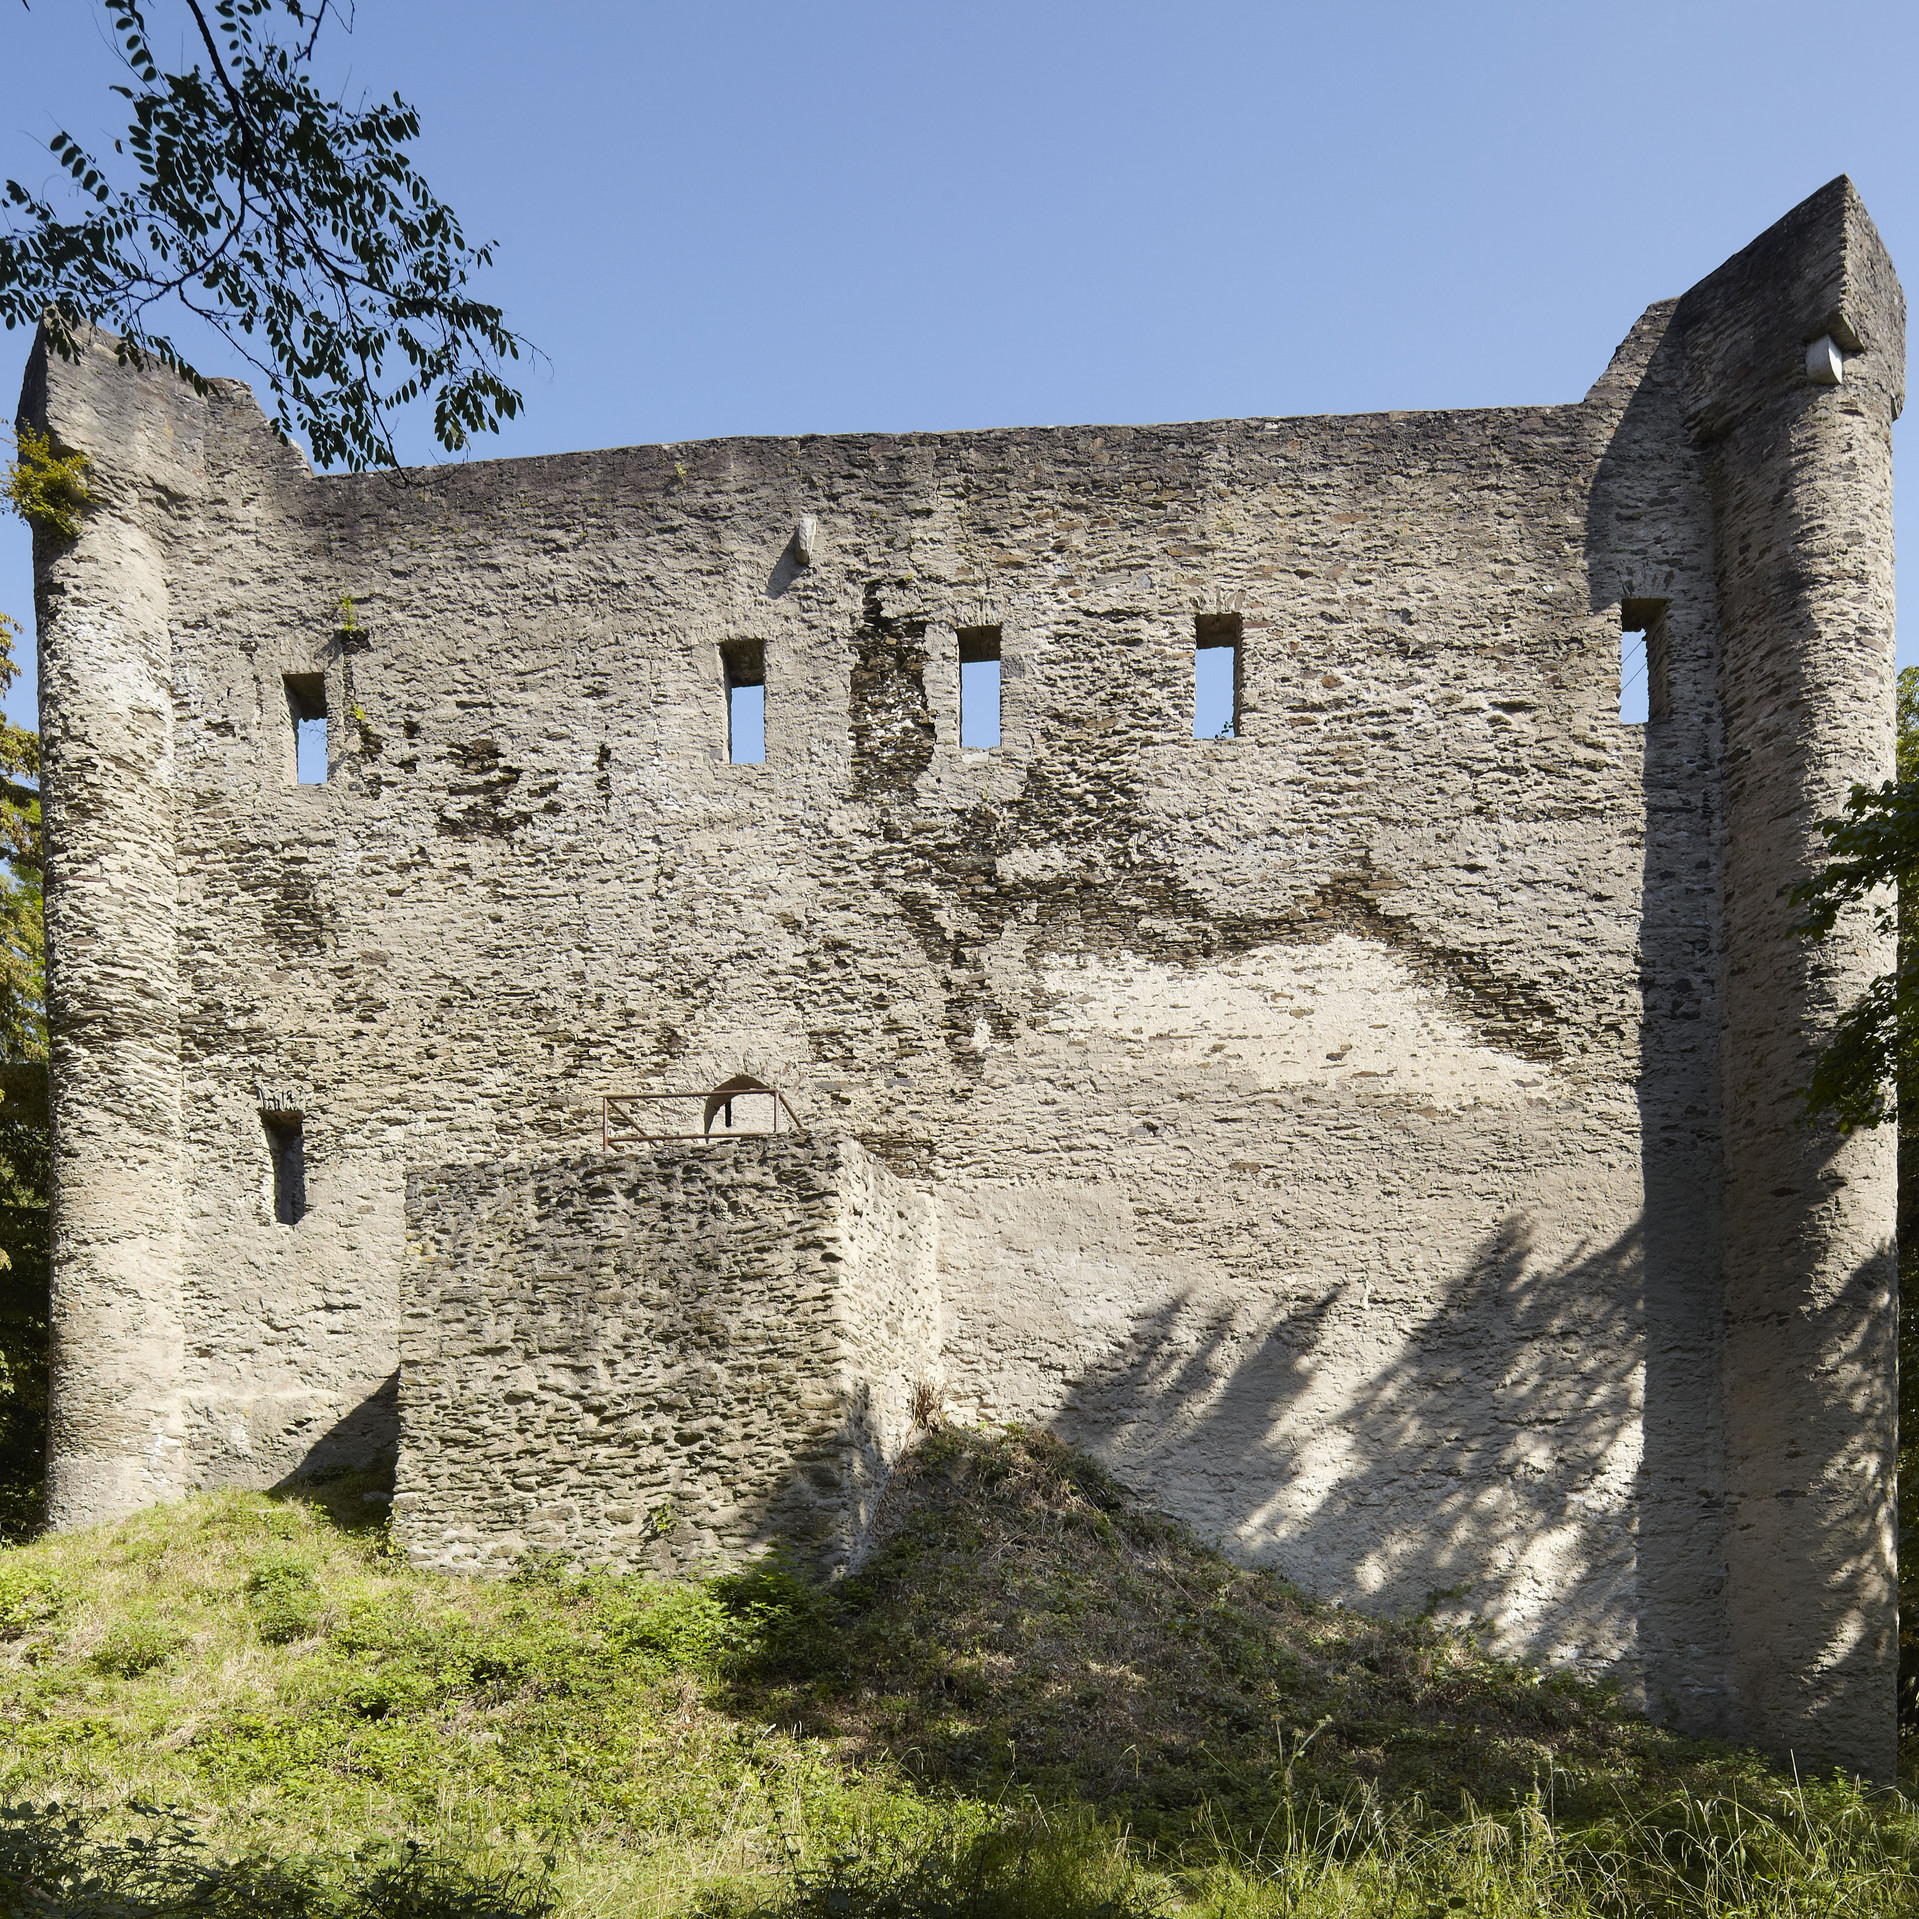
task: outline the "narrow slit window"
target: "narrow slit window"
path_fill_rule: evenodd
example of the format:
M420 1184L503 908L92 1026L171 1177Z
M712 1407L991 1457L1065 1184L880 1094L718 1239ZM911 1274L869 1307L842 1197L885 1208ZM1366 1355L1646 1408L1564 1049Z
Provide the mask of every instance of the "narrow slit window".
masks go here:
M296 1225L306 1212L306 1174L302 1115L276 1111L262 1114L273 1173L274 1217L279 1224Z
M1001 744L1001 630L997 625L959 629L958 638L960 673L960 742L962 747L995 748Z
M328 775L328 735L325 682L322 674L286 675L284 681L289 716L294 732L296 784L324 783Z
M1194 737L1200 739L1230 739L1238 737L1240 724L1240 647L1243 626L1239 614L1198 615L1195 622L1194 657Z
M1670 716L1670 692L1667 653L1666 600L1626 600L1622 606L1622 628L1619 670L1619 718L1624 724L1643 724Z
M759 764L765 761L765 670L764 643L756 640L729 643L721 649L727 700L727 740L730 764Z

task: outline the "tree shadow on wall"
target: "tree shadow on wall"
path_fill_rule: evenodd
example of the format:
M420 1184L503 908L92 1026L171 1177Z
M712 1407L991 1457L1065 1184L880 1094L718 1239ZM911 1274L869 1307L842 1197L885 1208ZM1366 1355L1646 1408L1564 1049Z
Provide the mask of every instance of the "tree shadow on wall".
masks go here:
M1514 1214L1483 1240L1463 1273L1418 1304L1335 1281L1258 1315L1242 1305L1178 1296L1138 1322L1127 1345L1076 1383L1058 1430L1094 1451L1139 1495L1182 1514L1237 1556L1270 1564L1316 1595L1359 1607L1403 1612L1444 1594L1439 1612L1489 1621L1501 1650L1598 1665L1631 1648L1636 1630L1635 1514L1640 1464L1640 1230L1555 1260L1539 1255L1530 1222Z
M1732 1737L1764 1736L1806 1769L1867 1767L1889 1761L1898 1705L1895 1433L1882 1394L1895 1368L1896 1312L1889 1285L1890 1259L1880 1253L1857 1264L1823 1309L1785 1291L1758 1340L1749 1324L1744 1333L1748 1351L1758 1348L1753 1374L1733 1387L1746 1398L1744 1461L1734 1431L1714 1525L1699 1530L1711 1543L1721 1584L1727 1586L1722 1724Z

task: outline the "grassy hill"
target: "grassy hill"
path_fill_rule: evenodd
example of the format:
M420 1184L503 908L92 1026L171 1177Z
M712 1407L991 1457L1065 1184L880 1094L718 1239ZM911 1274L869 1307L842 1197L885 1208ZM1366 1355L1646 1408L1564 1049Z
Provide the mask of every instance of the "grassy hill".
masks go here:
M861 1575L822 1592L776 1569L694 1585L570 1576L558 1566L493 1585L411 1573L389 1550L379 1500L348 1480L293 1498L210 1495L108 1528L0 1551L0 1867L0 1913L523 1914L883 1915L1380 1914L1918 1914L1919 1818L1899 1796L1779 1776L1750 1754L1683 1742L1630 1717L1603 1688L1501 1662L1427 1620L1383 1622L1311 1603L1273 1576L1232 1565L1044 1434L941 1432L921 1444L888 1493L880 1549Z

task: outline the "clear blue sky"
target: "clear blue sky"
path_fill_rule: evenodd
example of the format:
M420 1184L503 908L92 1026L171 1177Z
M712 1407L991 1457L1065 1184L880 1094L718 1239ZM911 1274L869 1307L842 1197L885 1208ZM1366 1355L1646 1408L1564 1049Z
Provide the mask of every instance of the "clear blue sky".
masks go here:
M490 451L511 454L734 434L1106 422L1564 401L1580 396L1647 303L1684 290L1831 176L1850 171L1909 281L1919 288L1919 5L1732 4L1208 4L863 0L853 3L358 0L357 30L334 46L355 90L401 92L423 110L423 169L475 237L500 243L490 294L551 359L527 374L528 411ZM117 129L113 58L92 0L0 0L0 170L36 187L53 178L44 143L59 127L107 147ZM0 518L0 607L31 618L26 529ZM149 0L157 48L183 46L176 0ZM10 408L28 342L0 334L0 385ZM1910 458L1915 407L1898 430ZM430 457L423 429L403 451Z

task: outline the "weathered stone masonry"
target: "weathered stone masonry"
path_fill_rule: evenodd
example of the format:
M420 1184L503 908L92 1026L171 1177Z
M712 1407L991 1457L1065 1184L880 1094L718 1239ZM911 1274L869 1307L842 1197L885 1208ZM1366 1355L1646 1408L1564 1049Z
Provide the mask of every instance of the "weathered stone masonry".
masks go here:
M912 1429L911 1389L936 1369L934 1239L929 1201L893 1179L851 1140L666 1146L643 1158L588 1157L531 1168L495 1163L415 1175L401 1358L406 1383L397 1518L421 1562L463 1571L510 1565L526 1549L582 1553L612 1567L671 1569L744 1553L774 1535L826 1566L843 1566L858 1550L888 1473Z
M320 480L273 440L248 392L35 355L22 415L95 460L102 495L77 542L38 549L57 1160L53 1513L73 1525L203 1485L260 1483L399 1446L399 1529L423 1562L489 1566L542 1546L610 1564L694 1564L794 1535L827 1566L850 1558L922 1380L966 1416L1048 1421L1231 1548L1353 1604L1406 1605L1454 1588L1508 1648L1614 1668L1678 1721L1889 1773L1894 1740L1892 1141L1796 1129L1791 1089L1832 1016L1884 960L1865 921L1817 951L1792 938L1782 891L1818 855L1817 819L1891 765L1890 425L1903 395L1903 296L1856 194L1836 181L1680 300L1651 307L1584 402L1559 407L1169 426L723 442ZM809 1131L784 1141L601 1154L599 1097L745 1076L785 1088ZM1190 738L1195 621L1227 619L1241 635L1237 737ZM959 633L999 629L1002 746L958 745ZM726 659L764 656L767 762L726 763ZM1651 630L1656 717L1624 727L1616 697L1621 622ZM295 783L292 714L324 699L330 777ZM298 1117L307 1213L276 1218L273 1149Z

